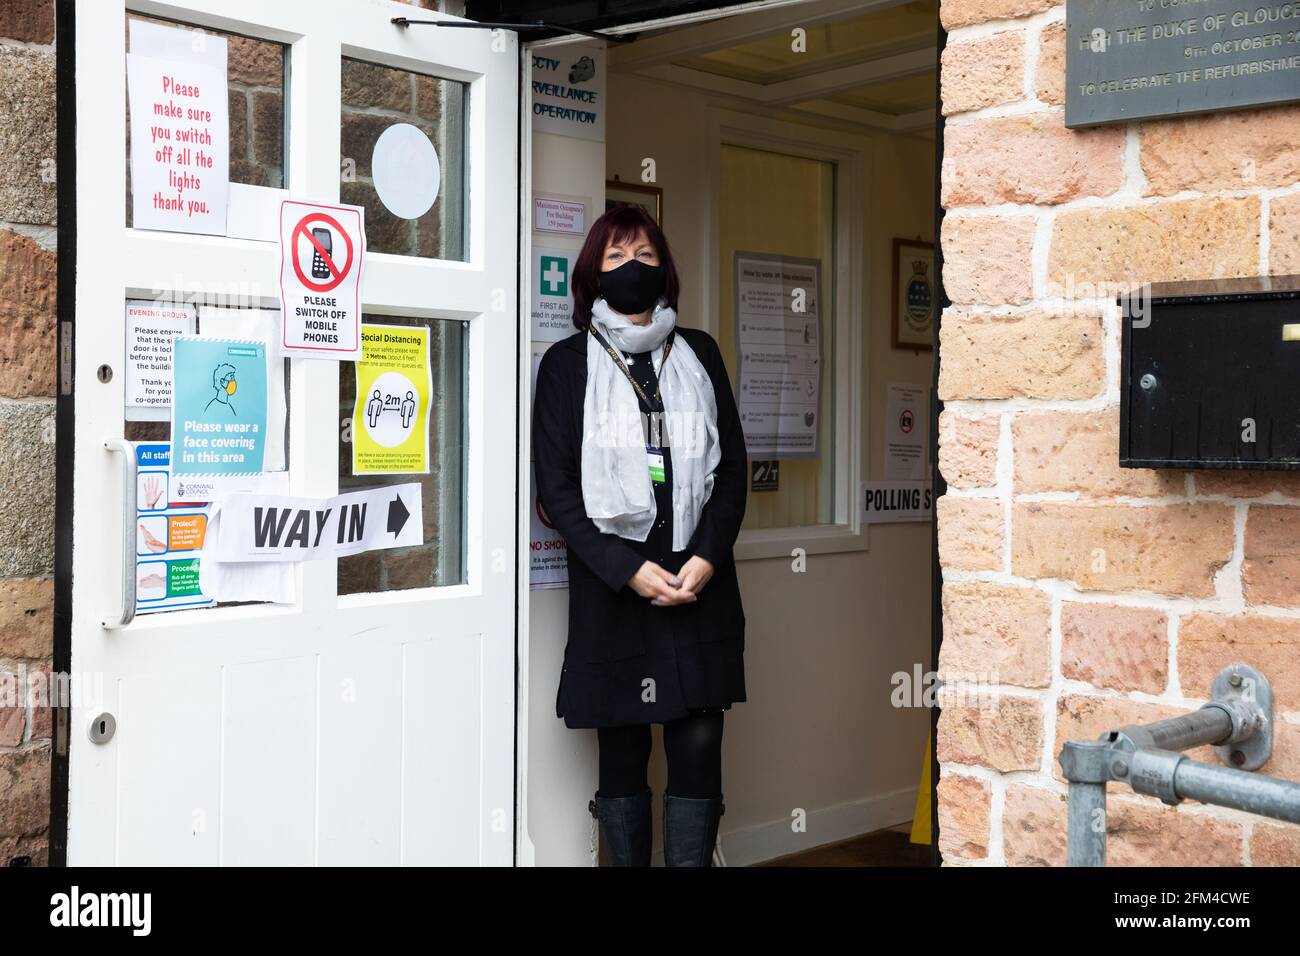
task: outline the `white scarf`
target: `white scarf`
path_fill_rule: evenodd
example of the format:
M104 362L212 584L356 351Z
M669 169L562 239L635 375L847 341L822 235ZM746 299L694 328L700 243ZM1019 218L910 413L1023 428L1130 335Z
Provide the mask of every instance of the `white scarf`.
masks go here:
M714 472L720 460L716 398L710 377L682 336L675 336L666 363L662 362L662 344L676 324L676 312L659 301L648 324L641 326L613 310L602 296L592 304L592 324L614 348L626 353L650 352L658 374L664 411L664 443L670 450L673 478L673 552L686 550L714 484ZM594 335L588 335L581 476L586 512L600 530L644 542L656 518L656 503L647 460L644 421L633 385Z

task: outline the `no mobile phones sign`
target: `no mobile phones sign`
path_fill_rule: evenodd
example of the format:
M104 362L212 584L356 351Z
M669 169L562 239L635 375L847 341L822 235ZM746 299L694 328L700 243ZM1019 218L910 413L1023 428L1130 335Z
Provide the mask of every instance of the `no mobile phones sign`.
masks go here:
M365 245L363 208L284 200L281 205L280 222L281 267L280 278L283 325L283 349L287 353L333 360L353 360L361 357L359 288Z

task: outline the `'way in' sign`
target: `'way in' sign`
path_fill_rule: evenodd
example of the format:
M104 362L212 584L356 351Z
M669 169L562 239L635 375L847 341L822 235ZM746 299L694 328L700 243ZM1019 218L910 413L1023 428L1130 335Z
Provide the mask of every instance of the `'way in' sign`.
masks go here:
M293 561L344 556L367 551L423 544L421 487L417 482L348 493L325 499L297 498L242 494L229 496L222 504L216 555L218 561Z

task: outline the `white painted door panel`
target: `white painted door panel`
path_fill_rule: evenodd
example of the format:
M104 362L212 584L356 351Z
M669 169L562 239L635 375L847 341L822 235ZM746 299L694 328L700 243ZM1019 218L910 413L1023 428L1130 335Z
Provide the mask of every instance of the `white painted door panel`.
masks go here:
M288 44L286 189L232 189L231 223L259 223L282 197L340 201L340 59L348 57L468 83L465 134L467 262L368 253L362 289L364 312L467 323L463 584L338 597L334 560L300 565L296 604L222 607L142 616L118 631L100 625L121 600L120 462L103 445L123 436L123 375L103 384L94 373L101 364L122 367L124 299L156 296L171 286L252 289L255 306L278 307L279 249L274 241L137 231L125 227L125 8L121 0L79 0L76 6L78 125L74 512L68 860L73 864L314 865L511 864L514 838L516 363L518 52L514 34L391 24L392 16L440 17L435 13L388 0L141 0L132 11ZM291 495L325 497L339 492L339 382L336 362L292 360L288 451ZM117 716L116 734L106 745L89 742L87 724L101 710ZM241 235L261 235L265 229L240 226Z

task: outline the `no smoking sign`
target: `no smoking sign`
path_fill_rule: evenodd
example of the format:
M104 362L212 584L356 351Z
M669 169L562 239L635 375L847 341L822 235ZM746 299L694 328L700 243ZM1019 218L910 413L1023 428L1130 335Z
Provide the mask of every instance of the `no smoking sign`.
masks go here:
M336 360L353 360L361 357L359 288L365 246L364 211L361 207L307 203L285 199L281 204L280 223L281 268L280 277L283 330L282 346L286 353Z

